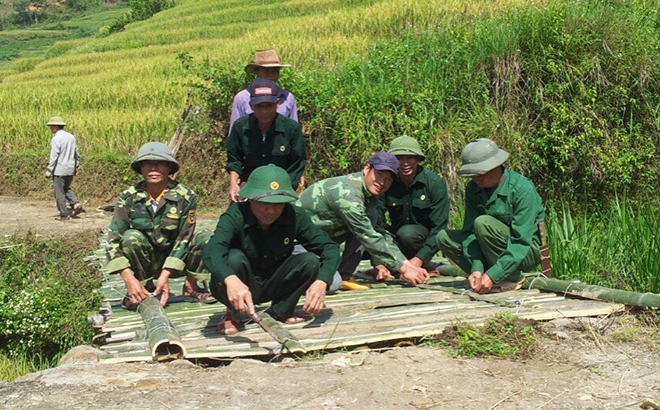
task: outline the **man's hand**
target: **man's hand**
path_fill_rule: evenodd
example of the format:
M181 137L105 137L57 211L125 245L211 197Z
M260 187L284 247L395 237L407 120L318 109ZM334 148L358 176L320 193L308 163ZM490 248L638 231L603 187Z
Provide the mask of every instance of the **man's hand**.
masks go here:
M374 267L375 271L375 277L376 281L382 281L388 279L392 279L394 278L388 268L383 265L378 265Z
M231 203L238 202L238 201L240 197L238 193L241 187L237 184L231 184L229 190L229 198Z
M494 285L494 283L490 278L487 273L483 275L480 271L475 271L468 277L468 281L471 287L475 292L483 294L487 293L491 290Z
M416 267L421 268L424 262L419 258L415 256L416 257L414 257L410 259L409 260L412 265Z
M317 280L313 282L306 292L306 300L304 305L303 310L311 314L315 314L320 312L324 307L325 296L327 285L323 280Z
M47 179L52 177L52 176L51 172L47 171L45 173L45 178L47 178Z
M170 289L169 280L171 273L169 270L164 269L159 276L157 281L157 285L153 295L157 295L161 294L160 301L160 306L165 306L169 297L169 293Z
M149 293L139 280L135 278L131 269L126 267L120 274L125 283L127 289L127 293L130 300L133 304L137 305L142 301L149 296Z
M227 295L230 302L234 308L244 314L251 316L255 314L255 310L250 291L247 285L245 285L236 275L232 275L224 280L225 285L227 289Z
M399 270L400 272L400 278L410 282L414 285L425 283L430 277L428 273L425 269L418 267L414 266L410 261L406 260L403 264Z

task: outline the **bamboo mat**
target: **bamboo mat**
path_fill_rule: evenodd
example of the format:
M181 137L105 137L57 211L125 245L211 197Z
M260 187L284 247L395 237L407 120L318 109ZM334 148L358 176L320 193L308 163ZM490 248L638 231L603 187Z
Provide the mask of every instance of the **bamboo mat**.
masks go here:
M605 315L621 310L623 305L575 298L537 290L520 290L491 294L484 300L472 300L465 294L380 283L365 291L341 291L326 298L326 309L314 317L308 316L304 323L283 326L304 345L308 352L329 350L418 338L440 334L445 327L458 320L480 323L500 312L510 312L522 318L549 320L555 318ZM165 311L178 332L186 350L186 358L205 358L228 359L239 357L265 357L282 353L280 346L256 324L248 323L245 330L231 336L221 336L214 329L226 311L221 303L210 305L184 302L181 293L183 278L171 280L172 295ZM100 362L113 363L152 360L145 334L145 327L140 314L122 309L120 305L125 292L124 284L119 275L111 275L100 289L105 299L99 313L106 319L102 325L97 314L97 337L103 344L100 348L105 352ZM465 288L464 278L440 277L431 279L430 285ZM97 263L102 270L104 262L103 252L99 251L88 260ZM257 309L263 309L269 305L259 305ZM298 304L299 309L304 303L304 298ZM367 267L363 260L362 270Z

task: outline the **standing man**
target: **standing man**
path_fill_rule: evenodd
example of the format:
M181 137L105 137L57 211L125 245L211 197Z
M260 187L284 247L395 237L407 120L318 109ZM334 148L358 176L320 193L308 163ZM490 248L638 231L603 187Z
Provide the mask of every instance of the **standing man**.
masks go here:
M298 197L291 187L289 176L285 170L271 164L255 169L239 194L249 202L233 203L220 218L214 234L204 251L203 261L212 274L211 289L214 296L227 306L227 313L217 328L220 334L230 335L236 333L241 325L241 314L255 314L254 304L272 301L270 312L273 317L286 323L300 323L303 319L294 315L294 308L304 292L307 299L302 309L313 314L318 312L324 307L325 293L339 264L339 246L331 240L325 232L314 225L303 209L291 204ZM310 252L293 254L295 240Z
M256 79L248 89L250 96L250 105L254 112L237 120L231 130L226 144L227 150L227 170L229 174L229 195L231 202L239 201L238 192L243 181L247 181L251 172L258 167L272 163L284 169L290 176L290 185L295 189L299 186L306 162L304 139L301 127L297 122L278 113L277 106L279 88L273 81L262 79Z
M66 124L61 117L51 117L47 124L54 135L51 140L51 149L49 163L45 174L46 178L53 178L56 203L60 214L58 219L67 220L85 211L71 188L72 181L80 166L80 159L75 137L70 133L63 130ZM71 211L67 206L67 201L71 206Z
M446 185L443 179L428 169L420 165L425 156L417 140L406 135L393 140L389 149L389 153L394 154L399 162L398 176L394 181L391 187L380 199L381 220L385 221L385 210L389 213L391 223L386 229L394 235L397 245L402 252L414 266L421 267L431 271L431 259L438 251L436 237L440 230L445 229L448 221L449 209L449 202Z
M169 277L187 276L182 292L186 301L205 303L216 303L212 295L199 287L193 273L205 271L202 262L202 251L210 236L210 232L195 233L196 221L196 196L193 191L169 177L180 169L169 146L159 142L151 142L142 146L131 165L132 169L143 177L142 181L120 194L114 209L114 214L108 230L107 256L109 261L106 268L109 274L120 274L127 288L127 294L123 301L123 307L134 310L149 294L160 295L160 302L164 307L169 297Z
M490 139L481 138L468 144L462 154L462 165L458 174L473 178L467 185L465 193L465 212L463 230L442 230L437 237L438 244L443 253L468 274L468 281L473 290L480 293L487 293L497 284L504 282L518 282L521 278L521 271L527 271L536 267L540 261L540 240L539 223L544 220L545 214L542 202L532 182L523 176L502 166L510 154L502 150Z
M378 197L387 191L396 177L399 165L395 156L385 152L377 152L365 165L362 171L344 176L335 177L316 182L304 191L300 197L299 203L311 217L315 225L326 231L335 242L340 243L345 242L345 248L338 271L344 281L344 288L354 288L350 282L354 272L361 259L364 250L368 251L376 264L376 279L381 280L391 276L390 271L400 271L401 278L416 284L427 282L429 276L426 270L415 266L403 255L387 232L375 229L373 222L377 219L377 209Z
M256 51L254 63L250 63L245 67L245 71L255 75L257 79L265 79L277 83L280 75L280 69L286 67L290 67L290 64L282 64L275 50L273 49ZM250 94L248 88L239 92L234 98L230 119L230 131L236 121L240 118L253 112L253 110L250 105ZM296 100L292 93L279 87L278 91L277 110L280 114L297 122L298 120Z

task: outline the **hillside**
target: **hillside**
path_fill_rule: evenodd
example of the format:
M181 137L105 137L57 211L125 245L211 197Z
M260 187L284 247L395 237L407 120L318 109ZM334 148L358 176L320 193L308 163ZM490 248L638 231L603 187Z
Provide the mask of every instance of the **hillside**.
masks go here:
M151 139L167 141L175 130L190 81L197 82L206 115L196 129L203 133L210 128L210 136L199 141L186 169L198 190L222 184L222 150L213 151L221 143L232 94L249 81L241 70L257 49L274 47L294 68L285 72L280 82L297 95L312 158L312 178L345 172L402 132L417 136L429 148L430 165L451 181L462 145L475 137L489 136L516 153L511 164L534 178L545 194L608 196L620 189L644 190L659 180L657 167L660 47L658 3L641 0L608 2L564 0L430 1L390 0L315 0L265 1L178 0L174 7L107 37L57 41L51 51L27 64L18 59L9 71L3 71L0 86L0 124L7 138L2 138L3 155L8 155L0 181L6 194L49 192L45 182L34 182L23 177L31 169L41 167L49 135L42 122L51 115L63 115L79 138L88 166L82 190L111 196L132 177L125 166L139 145ZM201 161L211 161L215 170L202 169Z

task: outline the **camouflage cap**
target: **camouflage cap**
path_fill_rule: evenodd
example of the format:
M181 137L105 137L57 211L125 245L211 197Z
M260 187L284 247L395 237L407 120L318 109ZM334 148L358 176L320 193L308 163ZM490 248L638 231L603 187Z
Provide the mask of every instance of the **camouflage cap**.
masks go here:
M414 138L410 137L404 135L393 140L390 145L388 152L396 156L401 155L416 156L421 157L420 160L425 160L425 155L420 146L418 141Z
M47 123L47 126L57 125L58 126L66 126L66 124L64 120L60 117L56 116L50 118Z
M239 195L250 200L255 200L259 202L276 203L283 203L292 202L298 199L298 196L292 188L291 180L287 172L283 169L272 164L268 164L257 168L251 173L245 186L239 191Z
M468 144L464 149L462 153L462 165L459 171L460 176L471 177L484 174L501 165L508 159L509 153L503 150L499 149L495 142L489 139L481 138Z
M142 161L164 161L172 163L172 169L169 174L175 174L180 168L179 164L176 160L172 151L167 145L159 142L150 142L145 144L140 148L136 157L131 164L132 169L137 173L141 173L140 167Z

